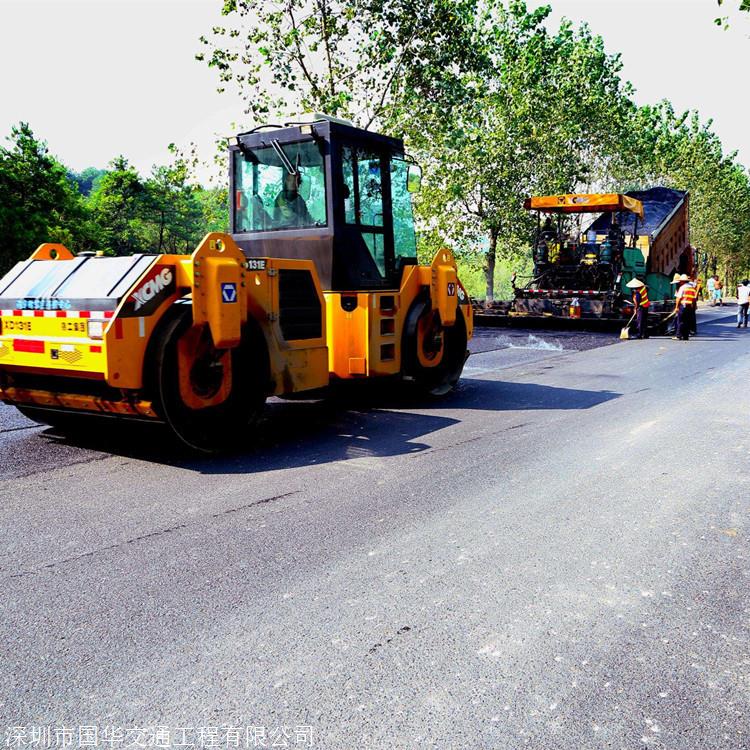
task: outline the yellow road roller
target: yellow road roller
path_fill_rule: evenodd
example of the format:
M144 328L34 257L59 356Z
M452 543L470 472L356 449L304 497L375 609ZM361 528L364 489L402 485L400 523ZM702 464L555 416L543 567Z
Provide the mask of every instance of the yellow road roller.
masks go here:
M208 233L191 255L140 254L118 257L71 253L64 245L45 243L0 280L0 398L34 420L54 425L87 414L164 422L188 447L211 452L231 446L257 419L267 397L319 392L338 380L398 379L438 396L452 390L461 375L473 326L471 306L449 249L439 251L430 266L418 264L410 193L418 187L420 172L405 154L402 141L321 117L305 123L262 127L229 139L231 234Z

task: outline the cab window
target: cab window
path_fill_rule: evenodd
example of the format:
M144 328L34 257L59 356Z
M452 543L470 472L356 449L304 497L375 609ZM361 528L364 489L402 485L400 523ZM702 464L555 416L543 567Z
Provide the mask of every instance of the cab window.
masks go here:
M345 223L379 227L383 227L383 193L380 155L360 149L345 146L342 150L345 193Z
M382 276L386 277L386 267L382 171L382 160L380 154L365 149L346 146L342 148L342 171L344 190L344 217L347 224L358 226L363 239Z
M395 259L397 268L404 263L401 259L416 259L417 255L414 223L411 198L411 194L407 188L409 165L404 160L394 158L391 163L391 185Z
M313 141L280 145L287 160L297 171L292 173L282 161L276 149L270 146L253 149L245 149L234 152L235 193L233 202L234 220L234 231L240 233L326 226L327 221L326 208L326 190L324 160L320 147Z

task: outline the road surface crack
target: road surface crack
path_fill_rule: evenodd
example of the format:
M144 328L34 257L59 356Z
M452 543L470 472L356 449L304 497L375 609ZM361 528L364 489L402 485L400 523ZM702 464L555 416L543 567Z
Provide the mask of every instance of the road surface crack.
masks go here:
M9 578L15 578L33 575L42 570L51 569L73 562L92 557L105 552L148 539L161 536L172 532L187 528L187 524L179 524L172 527L161 529L145 534L139 535L116 544L110 545L49 563L40 566L35 569L12 574L10 574Z
M225 515L231 514L252 508L261 505L276 501L299 493L300 491L296 490L255 501L251 503L233 508L228 509L216 514L211 515L214 518L219 518Z
M61 467L41 466L43 467L22 472L9 473L8 475L0 477L2 480L26 479L35 476L44 472L50 472L58 469ZM78 459L69 459L65 465L65 469L75 466L83 465L112 458L112 454L101 454L99 455L89 456Z
M29 570L9 574L7 578L17 578L34 575L45 570L53 569L102 554L117 549L121 549L133 544L187 529L189 524L182 523L136 536L114 544L41 565ZM258 500L248 504L228 509L217 514L212 514L212 518L218 518L293 495L301 492L297 490Z
M522 428L531 423L520 423L518 424L509 426L495 431L484 433L483 434L452 443L448 446L443 446L430 448L422 451L406 455L423 456L431 453L452 450L459 446L479 441L485 440L503 433L509 431Z

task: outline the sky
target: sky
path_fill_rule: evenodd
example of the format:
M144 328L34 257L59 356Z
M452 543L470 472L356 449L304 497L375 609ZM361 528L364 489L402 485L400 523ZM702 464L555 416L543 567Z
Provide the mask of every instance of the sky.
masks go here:
M145 175L153 164L169 161L167 147L172 141L181 146L196 142L204 158L210 158L216 137L229 135L243 118L241 104L227 93L218 95L216 73L193 58L200 49L198 38L221 21L222 0L0 0L0 138L8 135L12 125L25 120L64 164L78 172L88 166L105 167L117 154L123 154ZM576 23L586 22L604 38L607 50L622 53L623 74L636 88L636 102L643 104L669 98L678 110L697 108L705 119L711 118L727 150L738 150L741 162L750 167L750 97L745 75L750 68L750 18L734 14L728 32L713 25L713 19L721 13L714 0L548 0L554 9L549 23L556 26L564 15ZM547 3L529 0L530 8ZM737 0L726 0L725 5L738 5Z

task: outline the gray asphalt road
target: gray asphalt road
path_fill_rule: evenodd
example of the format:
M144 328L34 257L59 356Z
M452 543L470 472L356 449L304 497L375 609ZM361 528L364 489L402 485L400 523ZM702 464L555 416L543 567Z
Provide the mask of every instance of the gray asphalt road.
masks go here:
M204 727L265 727L267 747L373 748L750 748L750 644L749 555L750 446L747 440L750 333L735 330L731 308L701 312L701 336L687 343L661 339L616 343L604 336L579 352L564 336L512 331L481 333L459 390L440 403L419 403L382 394L350 395L347 403L273 403L260 437L242 453L221 459L194 460L168 448L157 431L129 430L114 441L101 426L93 436L63 439L2 409L0 473L0 635L1 641L0 724L120 727L145 727L193 728L196 747L206 746ZM279 739L281 728L311 726L312 744L306 734Z

